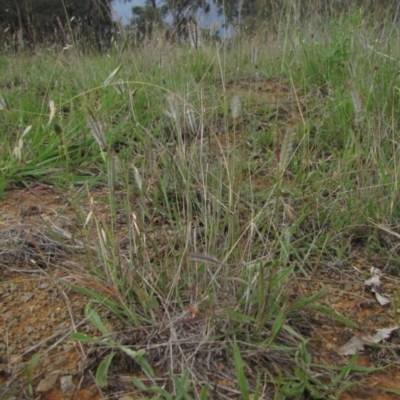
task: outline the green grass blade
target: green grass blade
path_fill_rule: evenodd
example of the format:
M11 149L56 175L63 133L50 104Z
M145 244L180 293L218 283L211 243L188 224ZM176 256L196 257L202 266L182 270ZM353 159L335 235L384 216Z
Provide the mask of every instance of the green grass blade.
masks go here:
M234 340L233 349L234 361L237 378L239 387L242 397L243 400L249 400L250 398L249 394L245 375L244 370L244 365L237 342L236 337Z
M382 386L378 386L379 389L383 391L383 392L397 394L395 395L400 396L400 390L395 389L391 388L387 388Z
M206 400L208 399L208 395L209 387L208 385L204 385L199 395L199 400Z
M309 305L309 306L322 313L333 318L338 321L351 328L355 329L359 329L359 326L345 317L339 314L324 306L317 304L313 303Z
M102 345L104 345L104 342L100 341L102 340L95 339L84 334L83 333L75 332L76 333L71 333L69 337L70 337L71 340L74 340L86 343L96 343Z
M336 385L342 381L347 378L353 367L358 358L359 354L359 352L357 348L356 351L349 361L346 366L344 366L342 370L335 378L333 382L334 385Z
M192 400L190 396L189 397L188 389L189 389L187 384L189 376L189 372L188 371L184 371L180 380L177 376L172 375L172 380L173 380L177 390L177 399L179 399Z
M281 309L276 317L271 329L271 331L269 339L268 338L269 343L272 343L282 328L286 319L286 317L285 319L287 312L285 304Z

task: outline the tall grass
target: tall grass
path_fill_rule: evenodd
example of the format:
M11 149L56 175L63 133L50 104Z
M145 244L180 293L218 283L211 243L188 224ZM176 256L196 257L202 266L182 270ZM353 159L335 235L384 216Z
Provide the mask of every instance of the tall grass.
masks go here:
M53 184L75 211L77 223L74 235L86 245L76 256L87 273L70 285L119 318L122 333L111 336L89 305L86 312L110 348L110 353L98 370L98 382L105 385L108 371L118 374L124 355L134 358L146 377L132 380L137 388L167 398L205 398L212 389L212 396L228 398L240 394L244 398L262 398L273 391L297 399L307 392L318 398L334 398L353 382L331 378L341 373L312 364L303 329L309 319L303 309L323 312L352 327L352 322L318 304L319 292L311 296L296 291L296 279L309 277L326 261L345 258L354 245L369 251L397 252L386 245L377 226L390 228L398 224L398 118L397 27L383 27L390 35L383 40L373 25L365 23L359 10L331 21L328 27L289 29L291 20L267 47L262 37L240 37L215 43L204 39L197 50L186 44L172 44L155 35L140 47L130 46L128 41L114 42L108 56L83 55L71 48L57 54L45 50L39 55L18 54L0 59L4 72L0 78L1 104L0 189L5 190L43 183ZM78 333L73 337L82 341L97 341ZM56 113L50 121L50 102L54 102ZM367 38L372 47L363 45L359 37ZM119 348L121 352L115 355L111 349Z

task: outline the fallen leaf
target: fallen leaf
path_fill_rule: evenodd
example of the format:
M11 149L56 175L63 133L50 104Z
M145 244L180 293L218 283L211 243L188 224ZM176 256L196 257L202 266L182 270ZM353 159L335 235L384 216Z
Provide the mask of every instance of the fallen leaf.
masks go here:
M394 326L396 327L379 329L376 334L372 336L366 335L355 336L351 339L344 345L338 350L339 354L344 355L354 355L358 349L361 353L364 349L364 345L375 344L380 342L390 337L391 333L399 328L399 326Z
M381 341L390 337L391 333L399 328L399 326L394 326L396 327L388 328L384 328L377 330L377 332L371 339L373 344L374 343L378 343Z
M338 353L342 355L353 355L355 354L357 350L362 350L363 348L364 343L360 337L355 336L351 339L344 345L339 349Z
M380 278L382 274L381 270L377 268L373 267L372 267L370 271L371 275L371 278L365 281L363 285L371 287L371 291L375 294L376 299L382 307L387 305L390 304L390 300L386 298L379 293L380 291Z
M374 288L375 286L379 287L380 283L380 277L378 276L373 276L372 278L367 280L364 282L365 286L372 286Z
M44 393L49 391L53 389L56 385L59 375L58 373L51 373L53 374L46 375L39 383L36 389L36 392L40 393Z
M380 305L383 307L389 304L390 304L390 300L386 298L380 294L376 292L375 291L375 296Z

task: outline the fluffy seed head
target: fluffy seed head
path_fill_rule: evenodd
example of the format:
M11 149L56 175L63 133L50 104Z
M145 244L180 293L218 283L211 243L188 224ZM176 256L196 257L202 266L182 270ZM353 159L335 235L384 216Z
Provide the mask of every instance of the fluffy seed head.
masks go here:
M231 105L231 110L232 116L235 120L236 119L240 117L242 112L242 103L240 97L237 95L236 95L232 98Z
M193 134L196 134L198 130L198 124L195 113L193 109L189 107L187 107L186 112L187 119L189 128L190 128L190 132Z
M87 118L87 123L90 129L91 134L98 143L102 149L108 148L107 147L107 139L105 135L103 126L101 122L97 121L95 121L93 117L89 115Z
M352 82L351 81L348 85L348 89L350 92L355 113L354 124L356 126L360 125L364 118L365 112L364 107L364 103L361 95L355 88Z

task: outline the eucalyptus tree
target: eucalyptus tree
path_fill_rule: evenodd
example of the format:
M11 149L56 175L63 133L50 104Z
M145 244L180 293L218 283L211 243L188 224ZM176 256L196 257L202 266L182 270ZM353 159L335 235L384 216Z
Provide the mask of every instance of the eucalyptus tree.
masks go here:
M207 14L210 10L210 4L217 0L145 0L144 6L136 6L132 8L132 12L133 16L130 23L132 28L145 35L151 33L155 25L165 28L169 27L169 35L177 38L187 35L187 28L189 21L196 20L196 14L200 9ZM168 20L168 24L164 23Z
M2 30L14 34L24 35L24 40L31 42L39 42L43 40L56 39L65 39L78 32L83 36L94 35L97 40L107 32L111 27L113 23L112 18L112 0L0 0L0 26Z

